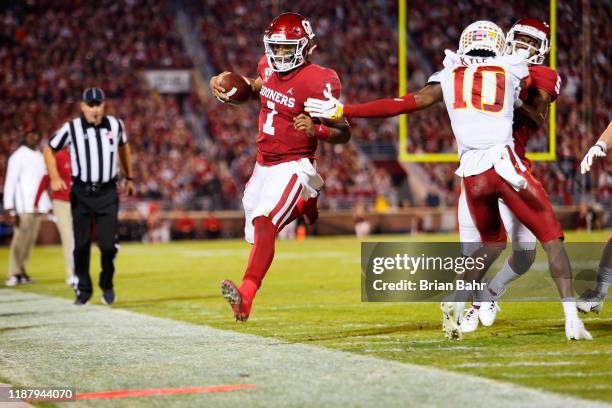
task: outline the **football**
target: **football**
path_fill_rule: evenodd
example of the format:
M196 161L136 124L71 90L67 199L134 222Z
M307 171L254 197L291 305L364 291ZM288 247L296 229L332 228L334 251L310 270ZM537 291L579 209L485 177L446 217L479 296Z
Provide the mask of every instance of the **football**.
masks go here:
M250 84L246 78L236 73L231 72L221 77L220 85L225 91L229 99L229 103L234 104L240 104L250 100L252 93L252 89Z

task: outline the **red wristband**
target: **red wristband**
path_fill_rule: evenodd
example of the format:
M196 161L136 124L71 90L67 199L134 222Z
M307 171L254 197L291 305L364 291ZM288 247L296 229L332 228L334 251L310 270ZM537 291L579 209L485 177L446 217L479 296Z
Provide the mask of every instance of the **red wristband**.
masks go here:
M315 125L315 134L316 136L319 140L323 141L327 140L330 136L330 128L324 125Z

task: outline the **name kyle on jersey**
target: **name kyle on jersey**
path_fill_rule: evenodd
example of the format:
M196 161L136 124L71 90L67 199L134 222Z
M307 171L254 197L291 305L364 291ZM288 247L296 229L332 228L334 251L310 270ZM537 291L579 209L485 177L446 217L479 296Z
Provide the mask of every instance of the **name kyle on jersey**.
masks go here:
M271 89L263 85L260 92L260 95L276 103L292 108L295 106L295 98L286 96L280 92Z

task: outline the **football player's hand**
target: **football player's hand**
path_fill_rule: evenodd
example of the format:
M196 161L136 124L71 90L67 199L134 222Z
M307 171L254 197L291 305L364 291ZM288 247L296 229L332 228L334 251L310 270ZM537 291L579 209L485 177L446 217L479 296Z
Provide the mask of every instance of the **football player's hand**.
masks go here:
M599 141L589 149L587 153L583 159L580 166L581 168L581 174L584 174L589 171L592 165L594 157L606 157L607 147L603 141Z
M227 96L224 88L219 85L221 80L223 76L227 75L230 71L224 71L218 75L211 78L209 82L210 90L213 96L215 96L220 102L224 103L230 100L228 96Z
M134 182L131 180L126 180L124 187L124 192L129 196L133 196L135 191Z
M316 118L338 119L343 117L343 104L337 99L332 96L330 92L324 92L324 96L328 98L327 100L323 100L309 97L305 103L305 111L309 113L311 117Z
M315 128L314 124L312 120L309 116L304 114L301 114L294 118L294 127L296 130L305 132L309 137L315 137Z
M65 182L59 177L55 178L52 178L50 181L51 190L54 191L58 191L67 190L67 186Z
M6 222L10 225L16 225L17 223L17 218L18 216L12 211L8 211L5 217Z

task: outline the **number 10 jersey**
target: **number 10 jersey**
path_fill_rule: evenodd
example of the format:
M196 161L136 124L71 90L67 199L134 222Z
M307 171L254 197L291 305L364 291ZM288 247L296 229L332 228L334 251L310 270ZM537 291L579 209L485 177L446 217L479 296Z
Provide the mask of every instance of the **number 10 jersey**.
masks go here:
M483 151L499 145L513 146L512 128L514 109L513 103L518 96L521 80L529 76L528 68L522 57L509 55L491 58L462 56L447 50L444 62L444 69L430 78L429 82L439 82L442 87L444 100L451 122L452 129L457 141L459 157L463 168L472 168L468 173L477 174L490 168L487 158L480 154L465 154L471 151ZM463 163L470 155L474 158L470 161L480 161L480 163ZM467 176L472 174L460 174Z

